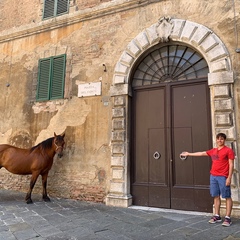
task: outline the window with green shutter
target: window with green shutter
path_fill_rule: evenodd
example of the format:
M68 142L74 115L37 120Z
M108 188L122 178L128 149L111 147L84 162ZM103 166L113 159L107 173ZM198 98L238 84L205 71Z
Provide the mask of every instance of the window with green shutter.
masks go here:
M64 55L49 57L51 58L41 59L39 61L38 79L37 96L37 101L44 101L64 98L64 86L65 80L64 82L65 76L66 60L66 56L64 53Z
M58 16L64 14L68 13L69 7L69 0L44 0L44 6L43 15L43 19L46 19Z

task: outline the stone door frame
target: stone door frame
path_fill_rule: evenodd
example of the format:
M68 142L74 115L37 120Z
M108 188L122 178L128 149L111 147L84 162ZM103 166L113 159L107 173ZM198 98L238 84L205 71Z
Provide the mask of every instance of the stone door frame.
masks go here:
M157 22L137 35L127 46L116 65L111 90L111 96L113 101L112 118L112 130L111 147L112 151L111 162L111 176L109 193L106 199L106 204L114 206L129 207L132 203L132 198L130 192L130 150L129 101L129 96L131 96L131 72L133 67L139 56L145 52L150 48L161 42L166 42L170 41L179 42L189 46L200 52L207 62L209 67L208 84L210 88L212 127L212 133L213 145L215 145L215 137L217 133L224 132L228 137L227 142L237 153L236 144L236 131L234 111L234 105L233 90L234 78L228 51L223 43L213 31L202 25L187 20L177 19L172 19L169 17L163 17ZM238 176L237 171L235 171L232 183L235 187L233 191L233 200L239 202L239 195ZM235 169L238 169L238 163L236 159L235 164Z

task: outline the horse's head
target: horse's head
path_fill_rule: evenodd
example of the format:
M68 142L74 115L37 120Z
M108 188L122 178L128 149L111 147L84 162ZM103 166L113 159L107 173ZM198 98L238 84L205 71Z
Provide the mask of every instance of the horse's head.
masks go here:
M60 135L56 135L55 131L54 134L54 139L55 151L55 152L59 155L57 156L61 158L63 155L63 150L65 143L64 139L65 135L65 133L64 133Z

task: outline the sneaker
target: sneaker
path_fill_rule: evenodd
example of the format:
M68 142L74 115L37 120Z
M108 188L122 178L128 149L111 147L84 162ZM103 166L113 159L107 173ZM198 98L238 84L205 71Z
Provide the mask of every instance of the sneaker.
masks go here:
M222 226L229 227L232 223L231 219L229 218L225 218L224 223L223 221Z
M209 223L213 224L214 223L222 222L222 220L220 216L213 216L209 221Z

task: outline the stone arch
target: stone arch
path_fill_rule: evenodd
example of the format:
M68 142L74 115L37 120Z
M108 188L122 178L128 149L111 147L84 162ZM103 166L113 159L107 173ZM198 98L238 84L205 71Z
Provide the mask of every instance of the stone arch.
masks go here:
M112 148L111 167L112 176L110 184L110 190L106 200L106 205L122 206L126 207L131 205L129 163L129 144L128 113L129 109L128 102L128 98L131 94L130 77L132 69L139 56L145 52L150 48L161 42L166 42L170 41L179 42L192 47L201 53L207 62L209 67L208 82L211 94L212 133L214 141L216 133L223 132L227 134L228 138L228 145L230 145L236 150L236 136L233 103L233 85L234 81L229 54L223 43L213 31L202 25L187 20L177 19L172 19L169 17L162 17L159 21L140 33L129 43L116 64L111 91L111 95L113 99L112 124L112 135L111 144ZM237 175L233 183L238 190L238 179ZM236 192L234 200L238 201L238 192ZM235 169L237 169L237 163L235 163Z

